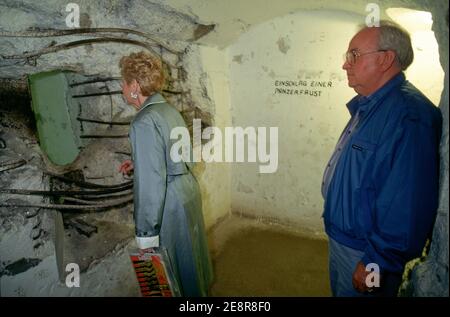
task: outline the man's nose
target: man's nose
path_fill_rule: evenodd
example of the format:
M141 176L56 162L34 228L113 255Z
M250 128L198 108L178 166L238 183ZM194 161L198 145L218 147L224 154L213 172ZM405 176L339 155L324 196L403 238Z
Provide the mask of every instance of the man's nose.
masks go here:
M344 65L343 63L342 67L344 70L348 70L351 66L349 62L348 61L344 61Z

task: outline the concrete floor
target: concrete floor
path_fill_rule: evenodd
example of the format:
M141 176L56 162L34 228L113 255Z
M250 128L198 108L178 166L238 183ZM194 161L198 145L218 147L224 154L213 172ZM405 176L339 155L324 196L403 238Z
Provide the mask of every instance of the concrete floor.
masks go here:
M327 265L327 242L324 238L290 231L278 225L270 225L254 220L232 216L212 228L208 235L215 273L215 280L209 293L213 296L253 296L257 297L278 296L298 297L303 296L330 296ZM117 237L113 238L105 234L103 228L110 234L117 233L117 227L99 227L99 232L89 239L81 237L75 240L67 239L68 243L73 243L71 248L80 252L66 253L67 257L80 264L80 269L88 269L80 274L80 287L70 288L59 281L53 242L48 240L39 250L46 249L45 255L36 258L42 259L38 265L16 275L3 275L0 279L0 296L139 296L139 288L128 255L135 247L133 238L119 242ZM14 242L22 241L29 236L29 231L20 226L21 231L14 235L14 230L8 232L0 241L7 250L14 250ZM91 248L94 244L99 248L104 247L106 254L88 265L91 253L80 249ZM52 225L52 219L44 218L42 222ZM32 225L31 221L27 228L31 229Z
M296 232L291 232L277 225L269 225L254 220L232 216L222 222L209 233L211 251L215 273L215 280L211 290L211 296L285 296L289 297L318 296L332 296L329 286L328 263L328 243L324 238L312 237Z

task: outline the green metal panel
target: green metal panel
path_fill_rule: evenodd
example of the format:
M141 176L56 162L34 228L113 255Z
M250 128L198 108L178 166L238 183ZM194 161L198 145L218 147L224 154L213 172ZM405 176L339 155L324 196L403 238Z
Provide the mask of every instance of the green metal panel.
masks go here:
M79 153L78 144L78 139L74 133L69 112L69 106L71 102L71 97L68 93L69 89L66 77L64 73L60 71L42 73L34 74L28 77L30 90L32 99L32 107L35 115L40 144L41 148L52 162L59 165L64 165L72 163Z

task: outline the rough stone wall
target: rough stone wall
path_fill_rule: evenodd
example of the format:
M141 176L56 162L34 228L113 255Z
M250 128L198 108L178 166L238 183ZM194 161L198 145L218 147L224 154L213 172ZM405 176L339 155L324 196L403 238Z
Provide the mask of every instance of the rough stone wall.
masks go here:
M22 78L28 74L57 69L71 71L91 78L120 78L118 63L121 57L135 51L146 50L161 57L165 64L168 81L165 94L169 101L180 110L187 120L200 115L210 126L211 120L208 114L212 110L192 102L190 87L185 81L186 77L183 63L183 59L190 44L213 29L214 25L204 25L197 22L191 16L177 12L162 3L155 3L147 1L77 1L80 11L80 28L69 28L66 24L66 3L51 0L39 2L29 0L19 2L3 0L0 4L0 44L2 48L0 54L0 78ZM94 101L98 107L86 106L95 109L113 102L116 113L124 110L124 104L119 95L114 95L111 102L108 97ZM106 81L103 88L112 91L119 91L119 81ZM204 113L199 108L206 108ZM79 88L89 88L87 85Z
M0 172L1 188L16 188L42 190L48 190L48 182L42 170L43 164L40 154L39 146L36 141L33 115L29 106L29 98L26 88L26 84L22 81L6 81L0 80L0 98L1 102L0 115ZM17 274L27 270L31 267L36 266L45 258L54 253L53 243L49 243L52 239L52 218L50 214L37 208L30 209L10 208L0 208L0 285L3 278ZM1 193L0 203L23 203L24 199L19 196ZM38 196L31 196L26 200L31 203L42 203L44 199ZM0 296L4 296L0 286ZM17 290L18 295L23 292Z
M113 93L120 91L120 75L118 64L121 57L140 50L150 51L163 59L168 80L163 94L183 115L188 126L192 126L192 118L201 118L204 125L211 125L213 109L206 90L202 88L204 79L195 77L197 73L193 73L187 82L186 57L192 55L189 49L195 40L212 30L213 26L200 24L192 16L176 12L161 2L139 1L76 1L80 9L80 28L67 33L66 17L65 4L58 0L38 1L1 1L0 2L0 108L0 136L7 141L7 149L1 149L1 188L48 190L50 185L44 171L59 173L81 171L86 181L108 185L124 182L116 168L128 156L117 152L129 152L128 139L82 139L82 150L76 161L69 166L61 167L52 165L40 150L35 134L29 132L22 112L17 112L20 117L13 117L6 107L6 100L14 107L13 90L27 96L27 75L55 70L66 70L72 96L113 92L109 95L73 98L74 116L105 121L130 121L134 113L133 108L125 104L120 94ZM84 285L79 289L71 290L58 283L58 271L55 266L59 256L55 253L55 211L35 208L0 208L0 292L5 296L67 296L137 296L138 292L133 283L133 273L129 266L126 249L134 246L129 240L133 238L132 209L128 207L77 217L81 220L97 228L98 232L89 238L66 226L63 239L64 249L64 263L74 262L80 265ZM77 135L127 134L129 126L114 126L77 121L74 117ZM1 194L2 203L49 203L46 198ZM3 163L23 159L27 163L19 168L5 171ZM82 82L96 80L99 82L77 85ZM209 189L203 186L202 190L206 197ZM198 175L204 172L200 169L196 169ZM114 271L114 277L105 276ZM14 127L7 127L11 121ZM30 280L37 281L31 286Z
M75 113L74 121L75 133L81 135L125 134L129 131L116 126L77 121L77 117L106 121L115 121L122 122L131 121L134 112L133 108L125 104L120 93L120 74L118 63L121 57L135 51L146 50L161 57L165 66L167 81L163 94L182 114L190 129L194 118L201 118L203 126L211 126L214 107L204 86L205 74L201 72L193 72L187 81L186 67L190 67L192 51L189 47L195 45L194 41L211 31L215 26L200 24L193 16L177 12L160 1L76 1L80 11L80 28L71 28L66 25L66 4L56 0L38 2L30 0L20 1L0 1L0 78L18 80L26 85L26 75L55 69L67 71L67 76L71 87L70 92L72 96L100 93L107 95L73 98L71 113ZM81 140L82 149L90 145L95 139L87 138ZM103 166L96 174L103 173L107 176L111 173ZM97 80L98 82L78 85L83 82ZM201 69L201 61L194 66Z
M441 143L441 165L440 188L440 201L428 256L415 266L412 271L409 285L407 287L406 295L417 296L449 296L449 277L448 273L449 259L449 250L448 246L449 240L448 224L449 206L449 128L449 60L448 41L449 37L448 28L448 4L441 3L441 6L437 6L434 2L430 4L430 10L433 15L433 28L439 45L439 49L441 64L445 72L445 80L440 107L443 118L443 129Z

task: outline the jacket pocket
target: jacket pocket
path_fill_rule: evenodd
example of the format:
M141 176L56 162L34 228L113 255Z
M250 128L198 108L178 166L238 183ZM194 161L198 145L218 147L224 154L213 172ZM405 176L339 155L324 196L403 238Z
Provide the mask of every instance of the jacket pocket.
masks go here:
M358 188L353 193L352 201L354 205L352 207L353 214L351 216L352 229L357 238L364 238L371 229L372 225L375 192L374 192L372 182L372 174L374 166L374 159L377 148L377 145L361 138L355 138L351 140L351 159L350 172L351 174L352 188Z
M377 145L368 141L359 138L356 138L352 139L352 144L351 146L352 150L361 152L363 154L368 154L372 153L376 150L377 146Z
M351 140L349 152L350 152L350 163L348 167L350 169L349 172L351 176L352 188L362 188L370 179L370 172L373 167L373 159L375 156L377 145L367 141L357 138Z

